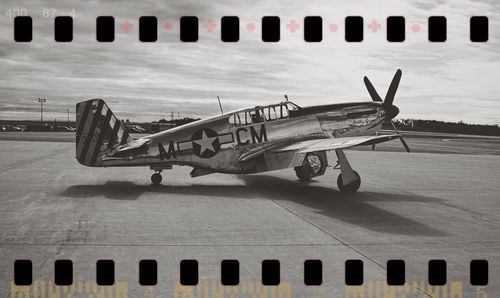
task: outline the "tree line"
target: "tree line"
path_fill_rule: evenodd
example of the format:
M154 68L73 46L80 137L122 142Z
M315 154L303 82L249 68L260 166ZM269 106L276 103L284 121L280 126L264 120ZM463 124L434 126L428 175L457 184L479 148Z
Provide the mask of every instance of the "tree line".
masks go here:
M477 135L500 136L500 127L497 125L471 124L462 122L449 122L433 120L409 119L394 119L393 122L398 130L417 131L434 132L446 133L465 134ZM391 129L390 124L385 124L383 128Z

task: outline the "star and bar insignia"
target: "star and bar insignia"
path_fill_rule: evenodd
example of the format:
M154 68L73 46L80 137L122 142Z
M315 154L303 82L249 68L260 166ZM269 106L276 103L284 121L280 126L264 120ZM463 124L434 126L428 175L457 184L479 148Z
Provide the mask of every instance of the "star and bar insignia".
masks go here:
M231 133L218 134L217 132L209 128L203 128L193 133L191 140L183 141L177 143L179 152L187 151L192 150L195 155L203 158L208 158L212 157L218 153L220 149L222 144L230 143L234 142L233 134Z

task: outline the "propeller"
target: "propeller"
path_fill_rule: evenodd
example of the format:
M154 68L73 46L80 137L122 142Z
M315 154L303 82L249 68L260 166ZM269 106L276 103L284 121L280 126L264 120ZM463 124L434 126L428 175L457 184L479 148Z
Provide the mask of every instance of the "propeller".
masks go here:
M374 87L371 83L367 76L364 76L364 82L367 89L372 99L377 102L381 102L383 101L377 92Z
M410 152L409 147L406 142L402 136L398 131L392 119L396 117L399 113L399 108L393 104L394 99L402 76L402 72L399 68L395 74L392 80L388 90L383 101L380 96L377 92L373 85L370 81L366 75L364 78L364 82L367 89L371 97L374 102L382 102L382 106L385 111L385 121L390 123L396 133L401 141L406 151ZM375 145L372 145L372 150L375 150ZM377 133L378 136L378 130Z
M394 130L399 137L399 138L403 145L405 149L408 153L410 153L410 149L403 137L399 132L394 124L395 123L391 120L390 122Z
M399 85L401 79L402 73L400 69L398 69L395 74L387 92L386 96L384 100L384 105L391 106L394 100L395 95Z

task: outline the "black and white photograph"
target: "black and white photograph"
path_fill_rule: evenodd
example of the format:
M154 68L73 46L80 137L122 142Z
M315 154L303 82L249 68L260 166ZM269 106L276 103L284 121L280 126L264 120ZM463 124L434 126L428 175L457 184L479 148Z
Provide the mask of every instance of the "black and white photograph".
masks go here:
M272 1L128 0L20 0L2 0L0 10L0 297L147 297L200 298L231 297L268 298L317 297L372 298L422 297L445 298L491 298L500 296L500 20L500 2L493 0Z

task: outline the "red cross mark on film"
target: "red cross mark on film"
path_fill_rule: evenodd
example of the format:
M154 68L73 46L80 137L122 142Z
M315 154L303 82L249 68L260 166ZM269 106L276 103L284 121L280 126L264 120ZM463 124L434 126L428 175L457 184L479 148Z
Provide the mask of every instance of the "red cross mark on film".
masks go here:
M216 28L216 24L211 20L209 20L203 24L204 28L209 32L211 32Z
M377 32L381 27L380 23L379 23L375 20L373 20L368 26L368 28L372 30L372 32Z
M254 31L256 26L255 25L253 22L251 22L247 24L246 27L247 31L252 32Z
M165 22L163 26L164 30L166 31L170 31L173 27L172 23L168 22Z
M418 24L414 24L411 28L414 33L418 33L420 30L420 26Z
M124 21L123 21L120 26L121 26L122 30L122 31L126 32L130 32L130 31L133 26L133 25L128 19Z
M292 20L285 26L291 31L289 32L293 33L298 30L299 26L299 25L295 20Z

